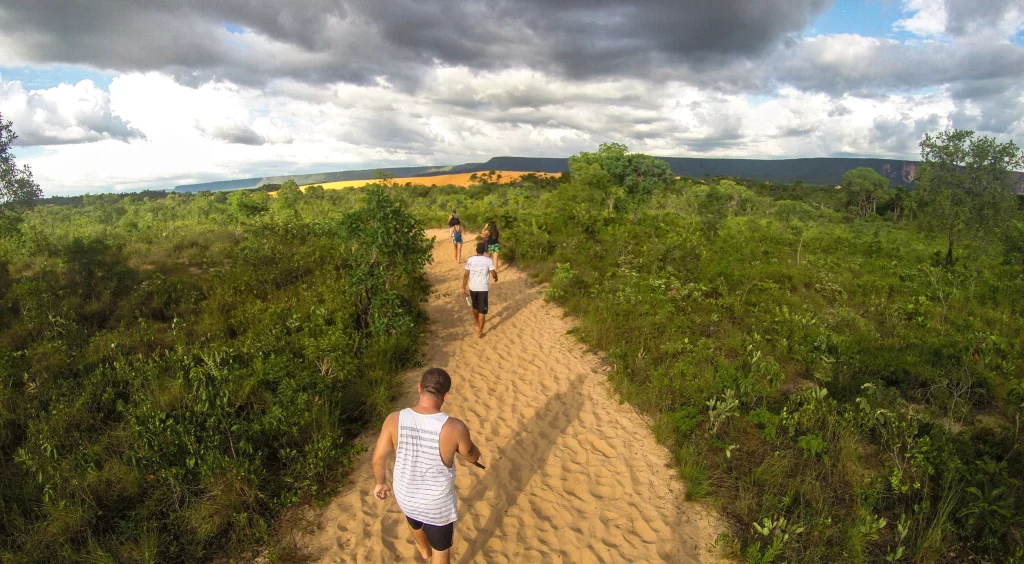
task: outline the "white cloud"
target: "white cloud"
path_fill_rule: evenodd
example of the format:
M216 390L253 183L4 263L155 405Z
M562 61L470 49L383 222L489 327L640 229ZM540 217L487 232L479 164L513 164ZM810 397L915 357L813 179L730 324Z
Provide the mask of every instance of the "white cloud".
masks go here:
M915 158L921 134L950 125L959 107L949 89L879 96L835 95L786 87L766 96L725 94L681 82L650 84L631 79L596 83L567 81L529 71L479 72L438 68L436 86L415 95L378 85L362 86L343 84L317 88L289 81L275 81L264 89L251 89L218 82L189 88L158 72L117 76L110 87L110 110L139 127L147 139L127 144L115 141L48 147L19 160L31 166L47 195L114 189L164 188L187 183L255 176L402 165L462 163L499 155L566 156L607 141L625 142L633 150L669 156L773 158L848 154ZM242 144L230 138L252 134L259 143Z
M898 0L902 16L893 28L915 36L907 40L850 33L802 37L801 32L834 2L827 0L633 2L504 0L416 2L405 0L296 0L283 13L278 1L212 2L189 0L81 3L0 0L0 64L60 64L119 72L106 92L88 81L30 92L17 82L0 82L0 112L13 120L24 144L45 145L20 152L49 193L116 188L166 187L181 183L281 173L479 161L495 155L564 156L610 141L626 142L633 150L676 156L782 157L844 155L915 157L921 132L949 127L969 127L985 134L1024 137L1024 49L1014 37L1024 26L1024 0Z
M285 144L292 143L294 140L287 125L277 119L269 117L260 117L253 121L251 128L256 134L263 138L265 142L273 144Z
M909 17L898 20L893 26L897 31L901 29L920 36L938 36L946 32L948 21L948 14L946 8L945 0L903 0L904 11Z
M142 137L141 131L133 127L111 109L109 95L89 80L83 80L74 85L63 84L49 89L26 91L19 81L6 82L0 79L0 113L16 124L19 145L49 145L93 142L112 139L125 141Z
M903 0L902 4L905 17L895 22L894 29L907 31L922 37L938 37L946 35L987 39L1006 40L1024 29L1024 1L1020 0Z
M1024 3L1017 2L1017 5L1010 7L997 22L994 27L994 32L996 36L1001 38L1010 37L1015 35L1024 29Z

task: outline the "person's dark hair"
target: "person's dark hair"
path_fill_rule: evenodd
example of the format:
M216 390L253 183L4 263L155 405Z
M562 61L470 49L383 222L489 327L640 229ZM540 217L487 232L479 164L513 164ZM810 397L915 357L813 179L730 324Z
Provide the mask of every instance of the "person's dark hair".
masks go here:
M453 221L453 226L456 225L461 225L461 222L459 218L454 218Z
M429 368L423 374L421 378L420 385L422 393L430 394L440 399L451 390L451 379L448 373L444 370L440 368Z
M499 231L497 227L495 222L492 221L487 224L486 228L489 234L489 237L493 240L499 240Z
M484 241L482 241L477 243L476 250L477 254L484 254L487 250L487 243Z
M453 209L452 212L453 215L456 215L457 214L457 210Z

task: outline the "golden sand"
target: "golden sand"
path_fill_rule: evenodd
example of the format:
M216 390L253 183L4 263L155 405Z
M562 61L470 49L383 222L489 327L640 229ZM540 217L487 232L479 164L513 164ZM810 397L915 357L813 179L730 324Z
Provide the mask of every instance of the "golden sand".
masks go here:
M469 177L475 174L480 178L483 173L462 173L433 176L393 178L395 185L402 186L407 183L430 186L435 184L439 186L450 185L465 187L481 184L481 180L471 181ZM497 171L494 176L495 182L506 183L514 181L527 174L535 174L542 177L558 176L557 174L545 173L534 173L518 171ZM319 185L326 189L339 189L360 187L379 182L372 179L370 180L358 180L323 183ZM500 174L500 180L496 180Z
M559 308L543 300L538 290L521 271L501 265L498 283L492 283L485 337L478 340L460 287L464 265L455 263L446 230L435 230L434 263L427 268L433 292L427 307L431 320L425 364L447 368L454 381L444 411L465 421L482 451L486 471L466 464L458 456L456 481L460 517L456 525L452 563L561 562L716 562L718 522L704 506L684 500L684 487L676 477L669 451L654 440L647 423L628 406L620 404L601 370L601 360L565 333L572 326ZM374 498L369 451L356 461L354 471L339 495L318 514L319 529L303 542L321 562L422 562L402 513L392 498L383 502ZM420 368L404 374L404 393L395 408L414 406ZM362 438L372 448L376 433Z

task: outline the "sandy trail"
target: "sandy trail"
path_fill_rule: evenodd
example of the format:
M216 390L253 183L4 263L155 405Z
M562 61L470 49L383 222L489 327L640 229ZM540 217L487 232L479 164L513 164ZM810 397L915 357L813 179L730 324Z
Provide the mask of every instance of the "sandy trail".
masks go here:
M684 488L670 468L669 452L654 440L646 423L627 406L619 404L600 370L600 360L565 333L572 326L557 307L547 303L522 272L501 264L498 283L491 285L490 310L483 340L476 337L469 309L460 291L464 264L455 264L446 230L435 230L435 263L427 269L433 292L427 308L431 321L425 364L446 368L453 377L453 387L443 411L465 420L483 453L484 471L457 460L458 519L452 562L715 562L713 543L717 530L713 517L700 505L683 501ZM320 515L318 530L306 542L320 562L422 562L394 498L381 502L372 497L374 482L367 453L360 458L348 483ZM399 408L413 405L420 368L404 375L406 393L399 401ZM473 242L466 242L464 253L468 259ZM376 434L364 438L372 447Z

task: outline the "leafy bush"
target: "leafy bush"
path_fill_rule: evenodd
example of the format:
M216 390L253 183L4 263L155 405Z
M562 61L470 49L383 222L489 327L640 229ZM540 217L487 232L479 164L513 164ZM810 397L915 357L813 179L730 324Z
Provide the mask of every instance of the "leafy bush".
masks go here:
M7 561L143 561L188 562L246 554L269 537L273 518L291 505L330 494L360 449L352 438L389 409L396 390L395 373L415 363L424 317L418 306L428 293L423 273L432 248L419 225L397 202L379 190L341 198L305 198L295 189L286 205L269 206L265 194L234 193L225 201L206 195L173 195L159 201L115 196L90 197L79 206L37 206L2 243L5 278L0 288L0 493L0 559Z
M713 495L734 524L735 556L761 562L952 561L1005 561L1023 553L1024 452L1020 421L1024 408L1024 346L1018 341L1024 329L1019 232L1007 231L1004 245L962 243L972 253L945 267L946 239L930 236L921 216L929 210L916 192L891 194L850 209L848 195L831 187L783 186L738 179L681 180L654 193L649 204L618 205L626 191L600 163L599 152L577 160L581 169L567 181L543 185L472 188L466 192L414 188L402 196L420 218L439 226L453 206L472 221L499 219L504 254L550 287L546 295L579 319L573 334L605 354L614 367L610 377L625 398L655 417L657 436L671 445L692 500Z

